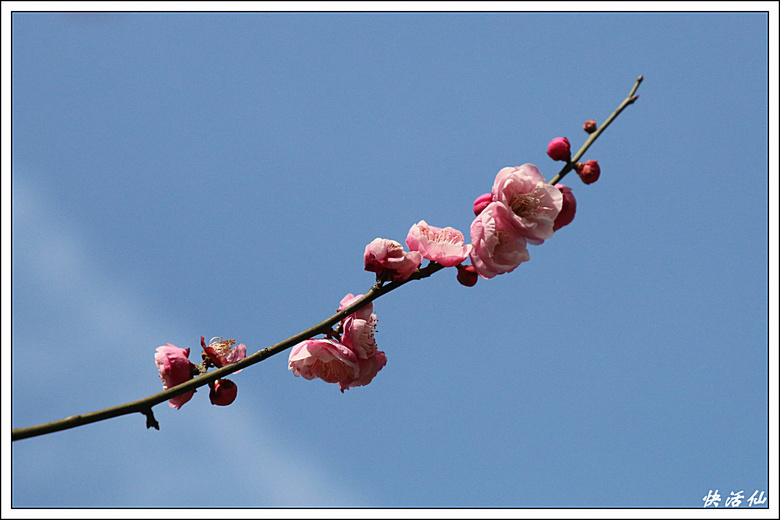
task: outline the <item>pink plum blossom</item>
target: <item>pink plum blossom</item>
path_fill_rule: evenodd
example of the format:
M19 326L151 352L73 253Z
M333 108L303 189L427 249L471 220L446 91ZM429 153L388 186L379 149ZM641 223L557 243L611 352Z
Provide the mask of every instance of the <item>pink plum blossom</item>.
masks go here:
M452 267L461 263L468 257L470 249L468 245L464 245L464 237L461 232L451 227L441 228L429 225L423 220L411 227L406 238L406 243L410 250L420 252L425 259L436 262L446 267Z
M159 373L159 376L162 381L164 391L187 381L192 378L192 365L188 358L191 349L183 349L167 343L165 346L161 346L156 349L155 360ZM179 395L169 400L169 406L180 409L182 405L189 401L195 392L195 390Z
M401 244L393 240L377 238L367 245L364 254L365 270L375 272L379 276L386 273L394 280L407 280L422 262L422 255L416 251L406 252Z
M346 346L334 340L328 339L308 339L294 346L289 357L289 368L295 376L301 376L309 380L320 378L329 383L338 383L344 381L352 381L357 379L359 375L359 367L357 355Z
M377 347L374 335L376 329L377 317L373 312L373 303L369 302L354 313L342 320L342 326L343 332L341 342L354 352L359 359L368 359L376 353ZM338 310L339 312L364 295L353 296L350 292L341 302Z
M373 303L369 302L342 320L342 336L337 339L310 339L296 345L290 353L289 366L296 376L302 376L307 379L320 378L330 383L338 383L342 392L348 388L367 385L385 365L387 360L384 352L377 350L374 334L377 319L373 311ZM349 293L341 300L338 311L345 309L364 296Z
M240 344L232 348L236 341L234 339L224 340L220 337L212 338L208 346L205 343L205 338L201 335L201 343L203 350L203 359L208 359L218 368L234 363L246 357L246 345ZM241 373L240 369L233 373Z
M218 379L208 385L210 386L209 399L213 405L226 406L232 403L236 399L237 393L237 385L230 380L226 379Z
M547 183L536 166L529 163L516 167L506 167L499 171L494 182L492 193L494 201L501 202L510 209L510 221L522 236L526 237L531 244L539 245L552 236L554 221L561 209L563 196L560 191Z
M576 200L571 188L560 183L555 185L561 192L563 196L562 207L554 222L554 231L569 224L573 221L576 211Z
M383 351L377 351L374 355L366 359L358 359L359 369L359 376L351 379L346 379L339 382L339 387L342 393L346 389L355 387L368 385L376 375L387 363L387 359Z
M472 263L479 275L484 278L491 278L499 274L511 272L523 262L528 261L530 257L527 248L527 240L515 226L513 222L515 216L509 208L501 202L493 202L472 222L471 229L472 250L470 255Z

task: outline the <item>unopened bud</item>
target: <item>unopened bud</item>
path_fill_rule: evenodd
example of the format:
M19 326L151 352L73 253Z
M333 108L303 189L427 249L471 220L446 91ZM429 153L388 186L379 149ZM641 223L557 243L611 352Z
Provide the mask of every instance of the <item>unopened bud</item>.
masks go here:
M600 166L596 160L589 160L581 167L583 168L576 170L582 180L586 184L590 184L598 180L600 173Z
M475 215L479 215L492 201L492 193L486 193L477 198L474 203L473 208Z
M228 379L218 379L210 385L209 399L213 405L224 406L230 405L236 398L237 394L237 385Z
M594 120L588 120L583 124L583 128L586 133L590 134L596 131L597 127L596 121Z
M571 149L569 141L566 137L559 137L550 141L548 145L547 153L553 160L560 161L569 161L571 158Z
M465 286L470 287L474 286L477 282L479 277L474 266L472 265L463 265L461 264L457 266L457 279L461 284Z
M571 188L562 184L555 184L555 187L561 191L563 198L562 207L554 222L553 230L555 231L571 223L575 217L576 209L576 201Z

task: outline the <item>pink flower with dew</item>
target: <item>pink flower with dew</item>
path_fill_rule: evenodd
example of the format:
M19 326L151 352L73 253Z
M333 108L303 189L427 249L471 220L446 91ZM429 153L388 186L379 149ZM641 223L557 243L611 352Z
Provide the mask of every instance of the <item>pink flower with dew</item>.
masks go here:
M560 190L563 196L562 208L554 222L554 231L555 231L571 223L575 217L576 209L576 200L571 188L560 183L555 185L556 188Z
M374 355L366 359L358 359L359 367L359 377L344 380L339 382L339 387L342 393L347 389L355 387L368 385L376 375L387 363L387 359L383 351L377 351Z
M365 270L375 272L378 276L385 273L389 274L393 280L403 280L408 279L421 263L422 259L422 255L416 251L406 252L401 244L393 240L377 238L366 246L364 254L364 258Z
M234 363L246 357L246 345L240 344L232 348L236 341L235 339L224 340L220 337L211 338L208 347L205 343L205 338L201 335L201 343L203 350L203 359L208 359L218 368ZM233 373L240 373L240 369Z
M209 399L213 405L224 406L230 405L236 399L237 393L237 385L230 380L226 379L218 379L208 385L210 386Z
M410 228L406 239L406 243L410 250L420 252L423 258L436 262L446 267L452 267L461 263L468 257L470 250L470 245L464 245L464 237L461 232L451 227L441 228L429 225L423 220Z
M155 361L159 372L159 376L162 381L164 391L187 381L192 378L192 373L191 364L188 358L191 349L182 349L171 344L156 348ZM169 406L180 409L182 405L189 401L196 391L194 390L175 397L169 400Z
M531 259L526 246L527 240L515 226L513 220L515 216L507 206L500 202L493 202L474 220L471 226L471 232L472 248L470 256L473 265L479 275L484 278L491 278L500 274L511 272L522 263Z
M356 379L359 374L358 358L352 350L339 342L329 339L312 339L301 342L292 348L289 358L289 368L295 376L301 376L309 380L320 378L329 383L337 383L343 381L350 381Z
M511 209L511 221L513 225L531 244L539 245L552 236L553 232L554 221L561 209L563 196L560 191L547 183L536 166L530 163L517 167L508 167L500 170L494 182L492 192L494 200L502 203Z

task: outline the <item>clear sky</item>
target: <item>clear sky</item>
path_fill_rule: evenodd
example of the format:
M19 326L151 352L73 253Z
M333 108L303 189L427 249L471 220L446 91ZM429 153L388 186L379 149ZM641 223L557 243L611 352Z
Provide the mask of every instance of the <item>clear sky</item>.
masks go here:
M375 280L362 266L363 247L377 236L401 241L417 221L469 231L474 198L489 190L500 168L533 162L549 181L562 166L545 155L549 139L566 135L576 150L585 141L584 120L604 121L643 73L639 101L624 111L585 155L601 164L601 179L590 186L569 175L579 205L575 221L541 246L530 246L531 260L513 272L463 288L450 268L377 299L378 345L389 363L370 385L340 393L336 385L293 377L284 352L231 377L240 390L233 406L212 407L203 388L182 408L154 407L161 431L146 430L138 413L12 444L13 507L702 507L704 497L717 489L724 504L731 492L768 492L768 15L756 13L17 13L13 15L13 208L12 423L19 428L113 406L161 391L154 359L155 348L166 343L191 348L196 361L200 336L235 338L254 353L331 316L346 293L365 293Z

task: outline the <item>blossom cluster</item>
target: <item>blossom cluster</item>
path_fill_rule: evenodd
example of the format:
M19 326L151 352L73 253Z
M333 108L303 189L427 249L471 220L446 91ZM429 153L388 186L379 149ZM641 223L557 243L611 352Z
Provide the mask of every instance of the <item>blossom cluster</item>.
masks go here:
M204 372L211 366L218 368L235 363L246 356L246 347L243 343L233 347L235 340L224 340L220 338L213 338L207 346L205 338L201 336L202 356L203 361L200 366L189 361L190 348L183 349L170 344L156 348L155 360L163 386L164 391L168 389L183 383ZM213 405L225 406L231 404L237 396L237 386L230 379L218 379L209 383L210 390L209 399ZM196 390L192 390L169 400L169 406L179 409L192 398Z
M487 279L510 272L530 259L528 245L541 245L558 230L572 222L576 212L576 200L570 187L560 184L550 185L534 164L502 168L495 177L491 191L478 197L473 204L474 219L470 227L470 243L466 243L463 233L451 227L436 227L422 220L409 229L405 242L408 251L400 242L377 237L364 248L364 269L375 273L378 286L388 281L405 282L417 273L423 278L420 268L423 259L441 268L456 267L458 282L465 286L474 286L480 278ZM385 353L377 348L375 337L377 318L371 301L358 305L364 296L349 293L341 301L337 312L356 305L355 311L342 319L335 330L328 331L325 338L313 338L300 342L291 349L287 365L294 375L310 380L318 378L330 383L337 383L341 391L369 384L388 361ZM208 346L201 337L203 363L199 367L188 361L189 349L181 349L169 344L158 348L155 359L165 390L205 372L210 366L219 368L245 358L247 348L242 344L231 350L234 341L213 340ZM547 153L554 160L565 161L587 185L598 179L600 171L597 161L572 162L570 144L566 137L558 137L549 142ZM237 394L237 386L228 379L219 379L209 384L211 404L226 405L232 403ZM169 400L170 406L178 408L191 399L194 390ZM595 121L590 120L583 127L588 134L596 131Z
M378 318L373 311L373 303L369 302L340 321L341 334L333 333L331 338L305 340L292 348L289 358L289 368L297 376L301 376L308 380L319 378L330 383L338 383L341 391L351 388L369 384L380 370L385 366L387 359L384 352L378 350L374 335ZM342 311L363 297L363 293L356 296L350 293L341 300L338 311Z
M528 163L521 166L503 168L498 172L490 192L476 198L473 207L475 217L470 228L471 243L467 244L463 233L451 227L435 227L422 220L410 228L405 241L408 250L399 242L384 238L376 238L366 246L364 253L364 270L376 273L377 282L408 280L419 269L423 258L444 267L457 267L457 281L466 286L474 286L479 278L488 279L511 271L530 259L527 244L539 245L553 236L554 232L572 222L576 212L576 200L570 187L561 184L549 185L535 165ZM368 384L388 362L384 352L377 350L374 336L376 319L371 302L340 322L342 334L330 333L326 339L308 339L295 346L290 353L288 365L295 375L310 379L320 378L329 383L338 383L341 390ZM553 139L548 146L548 155L553 159L571 163L570 143L566 137ZM593 170L598 171L598 163L590 161L584 166L579 162L571 165L587 184L593 181ZM339 312L361 297L350 294L341 301ZM585 132L595 131L595 122L589 121L584 126Z

